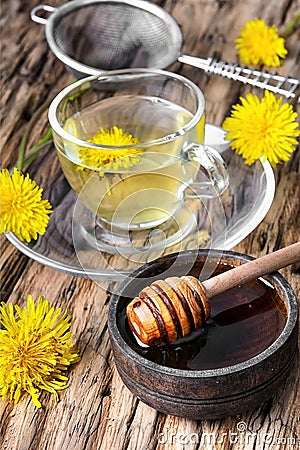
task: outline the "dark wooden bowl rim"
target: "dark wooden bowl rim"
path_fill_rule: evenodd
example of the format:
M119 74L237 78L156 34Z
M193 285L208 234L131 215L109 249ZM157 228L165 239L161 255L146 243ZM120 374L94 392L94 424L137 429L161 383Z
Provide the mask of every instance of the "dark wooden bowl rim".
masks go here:
M175 376L189 378L214 377L218 377L247 369L261 363L279 349L286 341L292 332L297 322L298 314L298 306L296 297L290 285L279 272L275 272L269 275L263 277L275 287L277 290L283 294L286 302L287 314L287 318L285 326L283 330L276 340L265 350L252 358L240 363L222 368L203 370L187 370L171 368L157 364L141 356L132 349L124 340L119 330L117 323L117 315L118 305L124 291L132 283L132 279L145 275L149 270L155 266L159 266L168 260L170 263L178 258L187 261L205 257L222 259L222 257L241 264L253 259L251 256L232 251L210 250L203 249L199 250L184 251L179 253L174 253L154 260L149 263L145 264L132 273L132 275L121 284L117 293L112 296L109 309L108 324L111 335L118 343L123 352L140 364L150 370Z

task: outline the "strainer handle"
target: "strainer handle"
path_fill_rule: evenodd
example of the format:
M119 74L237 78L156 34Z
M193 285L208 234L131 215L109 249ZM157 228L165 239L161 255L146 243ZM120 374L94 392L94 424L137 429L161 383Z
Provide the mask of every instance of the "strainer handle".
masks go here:
M53 7L49 5L43 4L39 4L41 5L38 5L31 10L31 12L30 16L33 21L42 24L46 24L46 23L48 19L42 17L37 14L38 12L43 11L50 12L48 13L52 13L58 8Z
M246 67L242 67L236 64L223 61L219 61L211 58L205 59L183 55L178 58L178 61L204 70L208 74L212 74L219 75L223 77L239 81L245 84L249 84L253 86L273 92L284 96L288 99L295 99L295 101L300 102L299 94L300 80L295 78L284 77L276 73L269 73L263 70L251 69Z

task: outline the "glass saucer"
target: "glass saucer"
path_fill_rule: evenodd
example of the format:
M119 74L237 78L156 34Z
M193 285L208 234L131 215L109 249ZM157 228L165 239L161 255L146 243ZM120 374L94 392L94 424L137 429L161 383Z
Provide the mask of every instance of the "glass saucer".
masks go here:
M222 149L222 156L227 163L230 182L229 187L219 199L201 200L191 200L186 210L180 212L178 216L163 228L145 231L137 237L129 233L128 237L135 251L131 254L119 247L115 254L106 253L103 249L98 248L94 238L97 234L97 219L80 201L70 187L62 172L53 145L49 150L45 151L28 167L27 172L43 189L43 198L48 199L53 207L46 233L28 244L21 242L12 232L6 235L10 242L25 255L47 266L74 276L88 277L96 280L119 281L143 264L161 256L180 251L201 248L211 248L225 250L230 250L256 228L266 215L273 201L275 190L275 183L273 171L269 163L258 161L250 166L245 165L242 158L229 149Z

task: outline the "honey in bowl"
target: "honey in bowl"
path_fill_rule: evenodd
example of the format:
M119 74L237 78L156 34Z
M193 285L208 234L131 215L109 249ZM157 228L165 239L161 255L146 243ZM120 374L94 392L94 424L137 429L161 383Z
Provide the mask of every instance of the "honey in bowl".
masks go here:
M254 281L232 289L210 298L211 313L209 318L200 329L183 338L179 339L172 343L163 345L145 346L136 339L128 324L125 308L121 311L120 320L120 330L127 344L140 355L149 360L163 366L186 370L207 370L228 367L248 360L266 350L277 338L282 332L286 323L287 315L286 308L276 291L268 282L261 278ZM222 272L230 267L220 264L216 273Z

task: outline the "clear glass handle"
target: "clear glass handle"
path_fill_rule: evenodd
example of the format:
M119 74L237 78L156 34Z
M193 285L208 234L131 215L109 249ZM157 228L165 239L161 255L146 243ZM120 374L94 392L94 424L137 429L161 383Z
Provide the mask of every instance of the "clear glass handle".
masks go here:
M199 164L199 168L196 180L189 184L184 191L184 199L191 199L200 197L203 198L211 198L219 196L225 191L229 183L229 179L226 164L225 162L218 152L212 147L204 145L192 144L184 148L184 157L185 159Z

